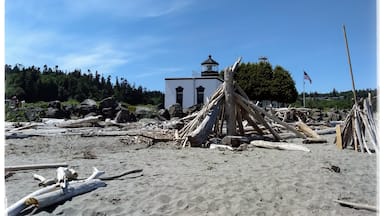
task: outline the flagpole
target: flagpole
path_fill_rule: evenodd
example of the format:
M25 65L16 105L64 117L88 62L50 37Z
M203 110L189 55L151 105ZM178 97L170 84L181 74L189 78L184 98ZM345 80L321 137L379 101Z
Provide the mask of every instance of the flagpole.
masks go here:
M305 109L305 79L303 76L303 106Z

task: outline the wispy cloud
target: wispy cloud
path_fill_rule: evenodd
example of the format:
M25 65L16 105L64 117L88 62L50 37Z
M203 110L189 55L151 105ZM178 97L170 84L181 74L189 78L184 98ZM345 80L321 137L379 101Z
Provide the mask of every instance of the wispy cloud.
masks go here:
M149 68L145 69L134 77L139 78L143 78L156 76L160 76L162 77L174 74L178 72L181 72L185 70L186 69L180 68L174 68L168 67L170 68Z
M80 1L76 0L66 1L67 5L71 12L78 14L103 14L109 16L115 16L129 18L134 18L157 17L162 16L183 10L193 2L189 0L164 0L160 1L156 0L138 0L134 1L118 0L107 1L103 0L84 0Z
M41 66L45 64L59 65L59 67L65 70L81 69L84 70L90 69L93 71L97 70L104 73L109 73L113 72L115 68L132 63L141 62L147 60L151 57L168 51L159 47L168 39L146 35L134 37L126 41L122 39L96 38L82 38L77 35L65 34L61 34L51 31L38 30L40 31L30 31L26 34L22 34L18 31L10 32L7 35L13 40L6 40L6 63L11 64L21 63L27 65L37 65Z
M74 52L60 56L56 56L56 60L61 67L69 70L78 69L86 69L97 70L102 72L106 72L110 71L114 68L127 63L130 58L129 53L120 51L116 49L110 45L106 44L100 44L90 49L82 50L78 52Z

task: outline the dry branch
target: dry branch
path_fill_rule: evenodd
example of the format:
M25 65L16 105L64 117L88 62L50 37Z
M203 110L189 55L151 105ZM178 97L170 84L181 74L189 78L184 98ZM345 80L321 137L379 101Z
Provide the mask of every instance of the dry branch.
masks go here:
M336 202L343 206L352 207L350 208L358 209L362 209L376 212L379 210L374 206L364 204L351 202L339 200L334 200L334 202Z

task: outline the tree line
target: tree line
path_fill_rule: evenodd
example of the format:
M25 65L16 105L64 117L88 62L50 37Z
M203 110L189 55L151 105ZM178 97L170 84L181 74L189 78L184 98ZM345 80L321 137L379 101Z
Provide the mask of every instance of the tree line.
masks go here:
M256 100L260 101L265 100L270 100L279 102L284 103L294 103L298 97L298 93L296 88L295 83L291 76L289 72L281 66L277 66L273 67L269 62L261 61L257 63L253 63L249 62L240 64L237 72L233 75L235 80L245 92L251 100Z
M78 69L68 72L61 71L58 66L51 68L46 65L42 68L34 66L26 67L19 64L13 66L5 64L5 97L8 98L15 96L20 100L24 100L29 103L41 101L50 101L57 100L64 101L73 100L82 101L89 98L99 101L107 97L113 96L116 100L134 105L141 104L153 104L157 105L163 102L163 93L159 91L149 91L141 86L136 87L128 82L127 79L116 77L113 82L110 75L105 78L97 72L93 73L89 70L85 74Z
M352 90L339 92L334 88L333 90L327 93L310 92L305 94L306 102L306 107L311 108L325 109L329 108L342 109L351 109L354 103L354 98ZM374 111L377 107L377 89L371 89L367 88L369 89L364 89L356 90L356 95L358 102L362 98L367 98L369 93L371 94L372 104ZM302 106L303 102L303 93L301 93L298 98L295 104L296 107Z

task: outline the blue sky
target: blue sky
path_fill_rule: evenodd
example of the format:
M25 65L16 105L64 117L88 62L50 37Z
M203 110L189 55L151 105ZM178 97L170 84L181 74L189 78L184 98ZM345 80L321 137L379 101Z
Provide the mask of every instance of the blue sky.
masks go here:
M290 72L300 93L303 89L303 69L307 72L314 82L305 86L307 92L330 92L334 88L340 92L352 89L343 34L342 25L346 25L354 75L356 89L377 88L376 63L376 0L321 0L316 1L300 0L272 0L268 1L250 0L161 0L5 0L5 63L13 65L19 63L28 66L34 65L41 67L45 64L52 68L57 64L63 71L70 71L76 68L85 72L89 69L93 72L97 71L105 77L111 75L114 81L116 76L125 78L132 84L152 90L164 91L166 77L191 77L193 73L200 72L202 63L210 53L222 69L233 64L240 55L244 62L257 62L259 57L266 56L273 66L280 65Z

